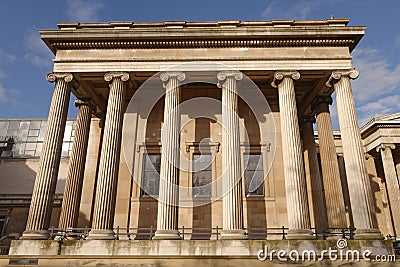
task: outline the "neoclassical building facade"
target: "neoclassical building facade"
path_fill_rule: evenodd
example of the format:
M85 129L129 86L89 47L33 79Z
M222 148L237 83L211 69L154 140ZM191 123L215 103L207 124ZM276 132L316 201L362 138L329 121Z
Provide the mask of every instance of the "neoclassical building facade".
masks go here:
M355 228L354 239L367 240L399 235L400 227L399 204L399 114L374 118L360 129L355 109L351 83L360 74L352 67L351 53L364 34L365 27L347 25L349 19L329 19L318 21L296 21L292 20L195 22L169 21L158 23L115 22L105 23L58 23L59 30L40 30L42 39L55 55L53 72L46 77L48 81L54 83L54 92L38 161L34 165L36 176L22 240L49 240L51 226L61 229L89 227L88 240L114 240L117 227L133 232L117 238L156 239L282 239L282 235L269 234L276 228L286 227L285 239L317 239L316 234L326 231L331 237L347 228ZM77 99L78 117L71 127L73 142L66 146L65 131L71 92ZM336 97L340 132L333 130L330 114L333 93ZM182 226L190 230L190 234L182 235ZM4 159L3 168L8 168L10 159ZM252 86L259 90L249 94Z

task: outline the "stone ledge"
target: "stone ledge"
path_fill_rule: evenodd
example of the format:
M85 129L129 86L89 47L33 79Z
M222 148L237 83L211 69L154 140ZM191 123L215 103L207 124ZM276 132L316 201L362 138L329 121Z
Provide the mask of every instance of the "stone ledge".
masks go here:
M301 252L305 250L314 250L318 256L324 250L333 249L337 249L336 240L150 240L85 240L66 240L62 241L50 240L14 240L12 242L9 255L36 255L87 256L91 255L108 256L176 256L180 257L201 256L249 256L256 257L258 252L266 247L270 250L284 250L288 251L295 250ZM348 240L346 249L361 251L370 250L373 255L393 255L393 250L391 241L376 240Z

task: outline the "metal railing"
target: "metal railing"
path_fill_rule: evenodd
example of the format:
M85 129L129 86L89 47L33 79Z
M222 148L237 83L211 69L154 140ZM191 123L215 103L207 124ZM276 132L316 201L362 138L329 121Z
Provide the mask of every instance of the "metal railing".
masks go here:
M0 255L8 255L9 253L9 248L11 247L7 246L0 246Z
M210 228L190 228L183 226L178 229L183 240L187 239L196 240L220 240L222 228L217 226ZM150 240L155 236L156 228L152 226L148 228L126 228L118 227L114 228L115 235L115 239L120 240L124 239L129 240ZM253 240L280 239L285 240L289 229L283 225L282 227L272 228L245 228L248 239ZM91 229L87 227L83 228L56 228L52 227L49 229L50 235L50 239L56 239L60 240L69 239L86 239ZM354 239L354 234L355 228L348 227L350 228L312 228L313 235L315 239L325 240L329 237L337 237L349 239Z
M313 232L313 234L317 240L320 239L325 240L330 237L334 237L352 240L354 239L354 232L356 229L352 227L347 227L349 228L310 228Z

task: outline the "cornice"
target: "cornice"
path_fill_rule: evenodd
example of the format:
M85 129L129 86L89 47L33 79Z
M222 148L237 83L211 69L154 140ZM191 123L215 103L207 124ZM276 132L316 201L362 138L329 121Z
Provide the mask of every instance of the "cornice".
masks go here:
M175 48L227 48L236 47L240 48L261 47L316 47L333 46L348 47L351 51L364 35L366 27L362 26L347 26L349 19L329 19L325 20L281 20L259 21L243 21L237 20L197 22L177 21L153 22L139 22L125 21L119 22L85 23L74 22L58 23L59 30L41 30L40 33L42 38L55 54L56 50L92 49L145 49L158 48L162 49Z
M347 47L355 45L355 41L351 39L283 39L268 40L258 39L243 40L201 40L197 39L189 40L177 40L155 41L150 40L136 41L67 41L50 43L52 50L70 50L93 49L157 49L180 48L259 48L282 47Z

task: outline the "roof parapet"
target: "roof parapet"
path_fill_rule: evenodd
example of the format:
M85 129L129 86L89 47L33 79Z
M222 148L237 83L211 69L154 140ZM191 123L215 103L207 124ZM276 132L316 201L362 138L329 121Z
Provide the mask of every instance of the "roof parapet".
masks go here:
M331 18L324 20L271 20L251 21L229 20L208 21L202 22L175 21L153 22L143 22L121 21L94 23L66 22L61 22L57 23L58 28L62 30L72 30L96 28L123 29L138 28L161 27L171 28L214 27L219 27L223 28L230 27L291 27L302 26L300 27L309 26L345 26L349 23L350 19L346 18Z

